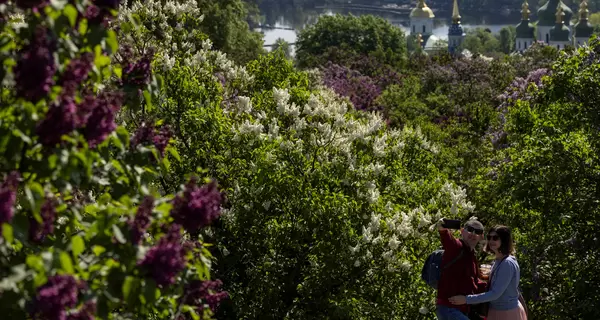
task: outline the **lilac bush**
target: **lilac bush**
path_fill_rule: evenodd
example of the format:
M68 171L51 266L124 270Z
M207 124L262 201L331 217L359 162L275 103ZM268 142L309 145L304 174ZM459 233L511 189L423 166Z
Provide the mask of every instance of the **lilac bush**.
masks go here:
M152 83L158 82L152 71L152 54L126 64L112 63L111 57L119 48L116 31L106 27L119 9L120 1L97 0L92 3L77 1L31 1L2 2L3 23L0 29L0 58L4 67L0 80L4 84L0 117L0 248L3 254L0 260L0 319L81 320L125 318L136 319L210 319L217 305L226 295L212 285L194 301L182 301L181 295L192 283L211 283L209 261L213 258L200 231L219 217L222 198L215 183L195 186L187 196L170 194L154 186L162 181L170 163L163 155L179 156L170 145L171 131L168 126L140 128L134 136L117 123L129 89L143 97L156 97ZM183 226L173 221L170 211L181 220ZM147 158L148 150L161 156ZM183 205L172 211L175 202ZM184 230L184 226L194 230L193 234Z
M378 109L374 104L375 99L381 94L382 90L375 80L373 78L363 75L359 72L346 67L330 63L323 69L323 83L337 93L342 96L348 97L357 110L373 110Z

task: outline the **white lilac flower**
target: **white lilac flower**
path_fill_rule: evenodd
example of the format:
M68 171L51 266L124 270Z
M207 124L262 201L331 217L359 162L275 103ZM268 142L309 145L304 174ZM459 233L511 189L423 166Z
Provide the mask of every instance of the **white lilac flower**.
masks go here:
M238 111L241 113L250 113L252 110L252 103L250 98L245 96L239 96L238 98L238 102L237 107L238 105Z
M429 314L429 312L428 308L424 307L422 307L419 309L419 313L424 314L422 315L426 315L428 312Z
M360 243L357 243L355 247L350 247L350 250L352 254L356 254L360 249Z
M388 244L390 249L392 250L396 250L398 248L400 243L397 238L396 235L393 235L390 239Z

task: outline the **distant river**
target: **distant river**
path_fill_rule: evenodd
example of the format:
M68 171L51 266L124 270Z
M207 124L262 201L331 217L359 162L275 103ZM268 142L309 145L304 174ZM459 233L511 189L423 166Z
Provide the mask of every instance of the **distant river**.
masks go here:
M256 29L262 32L265 45L273 44L279 37L290 43L295 43L298 30L305 26L315 23L318 17L325 15L333 15L337 13L347 14L350 13L357 16L363 14L371 14L378 15L404 30L408 35L409 31L409 23L408 16L404 17L391 16L374 12L362 12L350 9L344 9L343 11L336 9L313 9L310 11L300 11L288 10L284 12L269 12L265 14L266 18L265 23L278 28L292 28L295 30L269 29ZM489 28L492 33L497 33L504 27L511 25L515 25L520 21L519 16L515 17L507 17L500 20L510 20L503 23L486 23L485 19L471 18L464 19L463 27L467 29L474 28ZM444 17L436 16L434 31L435 35L442 39L447 39L448 26L450 18L444 20Z

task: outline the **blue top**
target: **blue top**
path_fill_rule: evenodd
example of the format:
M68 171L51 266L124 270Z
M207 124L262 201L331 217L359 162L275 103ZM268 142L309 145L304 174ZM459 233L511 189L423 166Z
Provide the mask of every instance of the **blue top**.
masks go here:
M500 263L496 260L493 265L490 274L492 278L491 286L488 292L474 295L468 295L466 298L466 304L476 304L490 302L490 308L497 310L510 310L518 307L520 271L519 266L514 256L509 256Z

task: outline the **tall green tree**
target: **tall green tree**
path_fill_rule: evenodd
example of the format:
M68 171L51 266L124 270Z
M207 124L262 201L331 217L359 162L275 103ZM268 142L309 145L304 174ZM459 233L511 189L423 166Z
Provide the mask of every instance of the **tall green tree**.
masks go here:
M322 16L317 23L301 31L296 42L296 56L299 67L312 67L324 65L328 60L339 64L342 60L357 56L364 56L369 55L376 56L383 62L398 67L403 67L406 61L407 49L406 39L403 31L382 18L369 15L360 16L338 15L332 16Z

